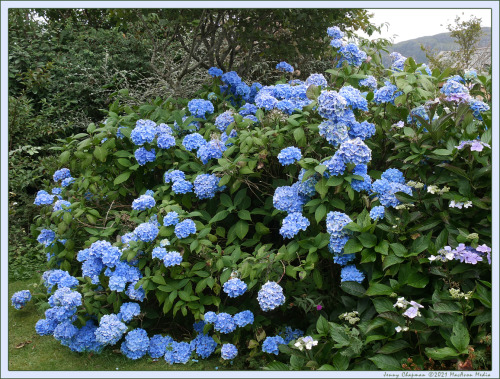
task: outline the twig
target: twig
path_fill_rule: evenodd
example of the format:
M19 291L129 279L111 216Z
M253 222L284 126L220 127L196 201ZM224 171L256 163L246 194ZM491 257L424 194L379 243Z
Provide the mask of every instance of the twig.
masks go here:
M116 200L113 200L106 214L105 219L103 224L105 228L106 227L106 223L108 218L109 213L115 201Z
M285 265L282 260L279 261L281 262L283 266L283 271L284 269L283 273L280 278L277 282L278 285L284 276L286 271L286 269Z

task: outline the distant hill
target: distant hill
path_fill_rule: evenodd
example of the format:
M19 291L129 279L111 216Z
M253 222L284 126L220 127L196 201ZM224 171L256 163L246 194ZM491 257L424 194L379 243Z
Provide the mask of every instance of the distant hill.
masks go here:
M406 57L413 57L417 63L428 63L425 52L420 49L421 44L434 50L443 51L457 50L458 46L450 35L450 33L441 33L431 36L427 36L401 42L395 44L387 49L391 52L398 52ZM478 47L485 47L491 45L491 27L483 27L482 29L485 34L481 40ZM383 58L384 66L389 67L391 63L388 55L384 53Z

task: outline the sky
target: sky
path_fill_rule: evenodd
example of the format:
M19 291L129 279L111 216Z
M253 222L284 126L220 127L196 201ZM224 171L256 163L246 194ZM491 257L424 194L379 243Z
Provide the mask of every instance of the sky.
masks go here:
M390 38L397 35L394 39L394 43L400 42L424 36L431 36L436 34L448 32L447 27L448 24L454 24L455 16L460 16L461 20L465 21L469 19L471 15L476 17L482 19L481 26L486 27L491 27L491 9L366 9L375 15L371 20L374 24L379 25L385 22L390 24L388 28L384 26L382 35L377 33L369 37L366 34L360 33L365 38Z

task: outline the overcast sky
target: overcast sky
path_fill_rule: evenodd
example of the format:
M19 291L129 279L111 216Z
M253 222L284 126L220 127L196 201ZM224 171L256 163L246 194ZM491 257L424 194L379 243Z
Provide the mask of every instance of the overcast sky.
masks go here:
M462 20L469 20L471 15L475 16L482 19L481 26L491 27L491 9L368 9L369 12L375 14L371 22L377 25L386 22L390 24L388 28L384 26L382 35L377 34L369 38L389 38L397 35L394 39L394 43L400 42L424 36L430 36L441 33L448 32L447 27L448 24L454 24L455 16L460 16ZM363 37L368 38L368 36L362 34Z

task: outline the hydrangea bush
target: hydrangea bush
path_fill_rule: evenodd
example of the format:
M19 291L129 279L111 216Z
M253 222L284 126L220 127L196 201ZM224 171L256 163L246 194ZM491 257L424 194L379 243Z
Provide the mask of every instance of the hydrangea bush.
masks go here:
M491 320L491 80L478 73L455 77L429 68L399 54L392 54L393 65L384 71L378 53L346 41L340 28L327 28L335 68L300 79L283 79L275 84L247 83L236 74L212 67L206 75L212 82L192 100L159 99L135 108L113 102L104 125L90 124L86 132L61 141L60 167L33 201L41 210L31 230L47 254L48 268L42 278L47 292L32 295L50 306L35 328L40 335L51 335L75 352L98 352L113 346L133 360L147 356L174 364L217 355L226 363L246 357L250 368L349 370L399 370L410 366L422 369L473 367L490 368ZM11 300L15 308L23 308L32 294L21 292ZM283 61L275 69L293 77L294 67Z

